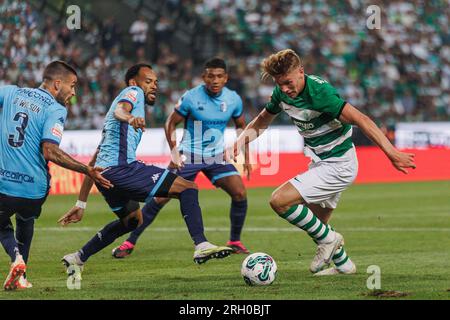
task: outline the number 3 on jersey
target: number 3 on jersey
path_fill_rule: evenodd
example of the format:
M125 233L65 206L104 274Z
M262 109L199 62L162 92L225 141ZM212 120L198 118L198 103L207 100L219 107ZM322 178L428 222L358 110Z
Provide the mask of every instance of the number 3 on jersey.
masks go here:
M20 126L16 127L16 129L18 132L17 140L15 140L16 135L14 134L10 134L9 136L8 143L13 147L17 148L22 146L24 141L25 135L25 130L28 124L28 116L26 113L20 112L15 115L15 116L13 120L20 123Z

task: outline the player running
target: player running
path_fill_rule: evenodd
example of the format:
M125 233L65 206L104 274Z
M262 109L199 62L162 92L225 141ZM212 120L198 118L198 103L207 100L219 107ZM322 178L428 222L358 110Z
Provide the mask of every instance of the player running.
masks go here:
M223 159L224 145L224 133L227 124L232 118L239 134L245 127L245 120L241 98L236 92L228 89L225 85L228 79L227 68L224 59L214 58L205 63L204 72L202 76L204 83L186 92L179 101L175 109L169 116L166 122L165 129L166 136L169 146L172 151L172 161L168 168L175 169L176 174L190 181L194 181L199 172L203 172L208 179L217 187L222 189L231 196L230 218L231 224L230 238L226 245L233 249L233 253L250 253L240 240L241 235L247 210L246 190L240 175L232 164L225 163ZM143 216L143 224L131 233L130 237L121 245L113 250L113 256L117 258L127 257L133 250L140 235L153 221L159 212L170 199L166 198L155 198L149 202L149 209ZM179 150L176 144L176 126L183 122L187 131L183 137ZM245 156L244 171L249 179L251 169L248 154Z
M333 211L336 207L342 192L353 182L357 175L358 163L354 146L352 142L352 125L357 125L365 134L381 148L397 170L407 173L407 168L415 168L414 154L399 152L388 140L372 120L340 97L335 89L326 81L316 76L306 75L300 58L293 50L287 49L271 55L261 63L263 79L272 77L276 84L270 102L266 104L265 108L246 128L235 142L231 157L236 157L241 147L253 140L265 130L278 114L283 111L289 115L305 141L305 154L312 159L309 170L289 180L274 191L270 200L270 204L274 211L282 218L304 230L318 245L316 254L310 266L310 271L317 275L350 274L356 273L356 267L345 252L343 236L332 229L328 223ZM332 262L334 262L334 267L321 270Z
M165 169L150 165L146 165L142 162L136 160L136 151L145 127L145 104L154 104L157 90L157 76L149 64L137 64L128 70L125 77L126 88L116 97L107 115L103 131L103 138L98 150L91 161L102 167L106 168L103 173L104 177L110 180L115 187L107 189L97 183L97 187L112 210L120 218L108 224L78 251L64 256L62 261L68 269L68 273L72 271L81 272L83 266L89 257L111 244L117 238L136 229L142 222L142 213L139 207L139 202L147 202L142 210L146 216L151 208L150 203L154 196L176 198L180 200L181 211L195 245L194 261L201 264L212 258L222 258L228 256L232 250L227 247L218 247L208 242L204 234L201 210L198 203L198 189L195 183L184 179ZM89 179L84 179L79 199L74 207L58 221L63 225L80 221L83 215L86 201L93 182ZM77 273L74 278L80 277Z
M50 188L50 175L48 169L48 160L65 168L82 173L89 176L106 189L112 185L100 175L101 169L85 165L73 159L59 148L67 115L66 104L75 94L75 86L77 82L77 73L71 66L61 61L55 61L45 67L42 85L38 88L20 88L13 85L0 87L0 148L1 152L0 163L0 242L11 259L12 263L9 273L3 286L5 290L10 290L31 288L32 284L27 280L25 272L34 231L34 220L39 217ZM10 219L15 213L16 229L15 233Z

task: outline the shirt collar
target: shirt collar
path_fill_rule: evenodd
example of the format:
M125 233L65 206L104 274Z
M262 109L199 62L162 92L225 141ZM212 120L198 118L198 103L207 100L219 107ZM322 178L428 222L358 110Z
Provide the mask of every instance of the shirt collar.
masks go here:
M51 97L53 99L55 98L50 94L52 93L48 93L50 92L46 90L40 87L38 88L37 89L45 93Z
M223 90L219 91L221 92L215 95L208 91L206 87L206 85L202 85L205 92L208 96L212 98L216 98L220 97L223 93L225 87L223 88L221 89Z

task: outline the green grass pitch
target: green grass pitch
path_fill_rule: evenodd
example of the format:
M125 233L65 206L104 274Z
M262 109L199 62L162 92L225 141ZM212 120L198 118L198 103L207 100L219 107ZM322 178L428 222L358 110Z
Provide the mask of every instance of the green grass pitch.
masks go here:
M101 196L91 196L83 221L65 228L59 227L55 221L75 203L76 196L50 196L45 205L41 216L37 221L28 269L29 278L35 287L26 291L0 292L0 299L248 299L380 299L369 295L366 283L371 274L366 273L369 265L378 265L381 270L381 290L393 290L407 293L406 299L450 299L450 181L434 182L354 185L343 194L340 204L331 221L332 226L345 236L347 253L358 266L358 274L351 276L313 277L307 269L315 252L315 246L307 235L276 216L267 203L273 188L248 189L249 210L242 239L252 252L265 252L273 256L278 265L278 277L270 287L247 287L240 275L240 267L245 255L234 255L221 260L212 260L200 266L192 262L193 246L180 213L178 202L173 201L161 211L153 224L146 230L133 254L126 259L114 260L110 251L126 237L123 237L90 259L85 267L80 290L69 290L66 285L66 276L60 260L63 255L77 250L103 226L114 218ZM225 244L229 231L229 197L220 190L200 191L200 199L207 236L212 243ZM3 252L0 256L0 275L4 280L9 268L9 258Z

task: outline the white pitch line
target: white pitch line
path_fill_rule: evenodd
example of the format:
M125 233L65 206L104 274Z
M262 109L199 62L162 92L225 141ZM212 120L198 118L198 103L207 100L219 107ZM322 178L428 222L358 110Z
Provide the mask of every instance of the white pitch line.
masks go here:
M358 228L339 228L339 231L346 232L450 232L450 228L435 228L429 227L419 228L381 227L380 228L374 227L362 227ZM99 230L103 227L92 227L37 227L34 231L53 232L94 232ZM292 228L259 227L258 227L249 227L242 230L245 232L297 232L302 231L301 229L292 227ZM182 232L187 231L187 228L163 227L158 227L154 228L150 227L148 232ZM206 227L204 231L211 232L228 232L230 228L218 227Z

